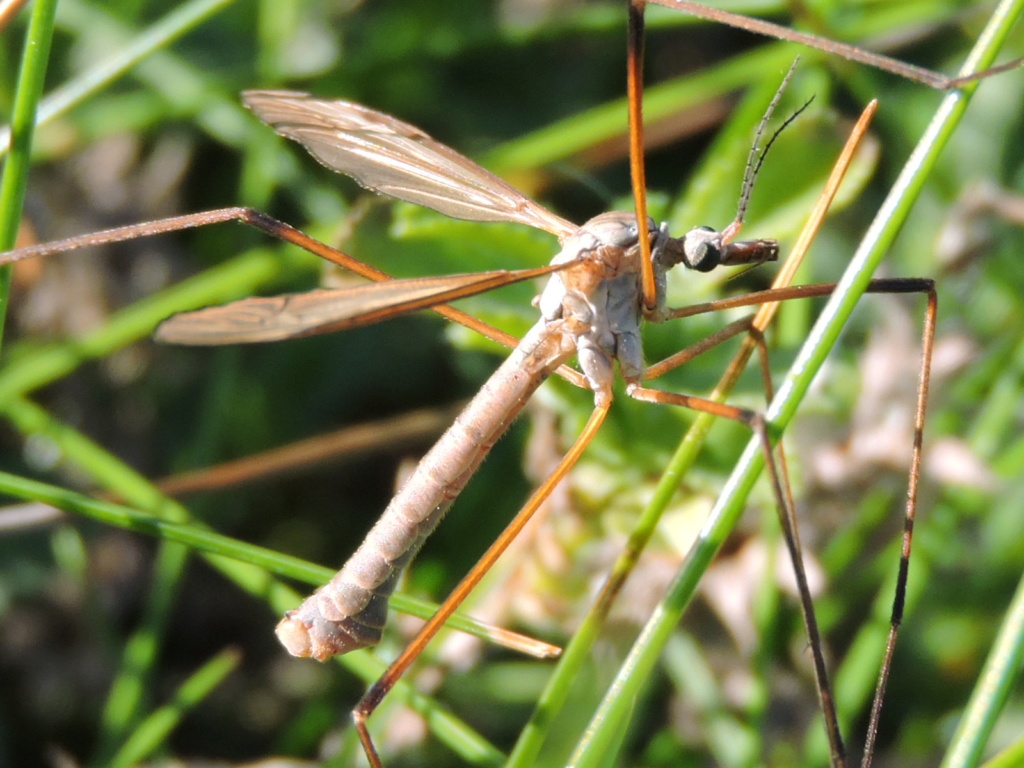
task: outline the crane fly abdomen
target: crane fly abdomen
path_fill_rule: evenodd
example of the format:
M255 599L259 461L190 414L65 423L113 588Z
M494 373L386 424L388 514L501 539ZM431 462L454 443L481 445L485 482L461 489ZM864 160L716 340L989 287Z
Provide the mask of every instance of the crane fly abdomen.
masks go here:
M379 643L386 616L388 601L405 566L411 561L495 443L543 380L576 351L571 337L563 331L564 321L545 322L538 322L419 464L411 477L390 503L358 549L335 576L296 609L288 612L276 628L277 637L292 655L324 661L332 656Z

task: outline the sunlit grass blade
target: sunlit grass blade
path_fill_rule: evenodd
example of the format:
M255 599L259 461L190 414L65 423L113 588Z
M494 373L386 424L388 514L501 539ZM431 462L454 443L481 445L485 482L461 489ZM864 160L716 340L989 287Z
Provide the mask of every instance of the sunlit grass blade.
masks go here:
M984 668L978 677L976 685L943 761L942 768L969 768L978 765L993 729L1012 688L1019 678L1024 657L1024 579L1019 584L1007 611L1003 624L993 644ZM986 764L992 768L1020 764L1024 757L1024 740Z
M306 254L293 261L287 254L264 249L257 249L236 257L136 303L112 315L99 328L79 338L54 342L42 346L35 344L22 355L13 347L11 361L0 373L0 399L19 397L68 375L86 362L104 357L134 342L148 337L156 326L171 314L248 295L269 282L277 280L291 268L304 271L309 270L310 258Z
M234 0L191 0L172 11L162 20L148 27L131 40L118 46L111 58L94 65L41 100L35 122L37 127L48 123L108 86L144 59L195 28L209 17L230 4ZM88 7L77 0L61 3L61 15L57 20L58 25L78 26L88 16L88 23L95 25L103 22L98 18L96 9ZM0 130L0 158L9 150L10 133L6 130Z
M228 649L213 657L181 684L169 703L156 709L139 724L112 757L102 764L111 768L127 768L144 760L160 747L184 716L201 703L240 663L241 657L237 650Z
M0 251L9 250L16 243L27 185L37 105L42 92L52 38L53 24L57 4L56 0L41 0L34 4L29 27L26 34L19 75L14 98L12 122L13 151L4 166L0 186ZM11 284L11 267L0 268L0 345L2 341Z
M120 504L95 499L60 488L0 471L0 491L18 498L52 506L63 511L93 519L108 525L151 536L158 539L185 545L195 552L224 557L261 568L270 573L312 585L324 583L335 571L304 560L220 534L195 521L175 521ZM395 610L425 619L437 612L437 604L399 593L393 599ZM447 623L452 628L486 640L492 636L491 627L458 614ZM66 430L58 446L67 449L74 437ZM15 418L22 418L28 406L22 403ZM166 509L174 508L172 504L163 504Z

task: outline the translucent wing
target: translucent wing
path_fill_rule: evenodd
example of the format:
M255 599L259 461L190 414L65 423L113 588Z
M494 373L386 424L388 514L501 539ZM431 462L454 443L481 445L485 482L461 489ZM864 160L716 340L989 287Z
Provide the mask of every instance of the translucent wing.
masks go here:
M576 231L577 227L531 200L503 180L413 126L388 115L351 102L322 100L300 92L274 91L247 91L242 97L245 104L281 135L299 142L317 159L329 168L347 174L369 189L399 199L425 206L455 218L483 221L508 221L526 224L552 233L562 239Z
M216 345L267 342L342 330L368 324L412 311L429 307L512 283L547 275L570 266L570 262L525 270L501 270L479 273L394 280L342 289L323 289L305 293L243 299L229 304L176 315L160 325L155 335L161 342L191 345Z

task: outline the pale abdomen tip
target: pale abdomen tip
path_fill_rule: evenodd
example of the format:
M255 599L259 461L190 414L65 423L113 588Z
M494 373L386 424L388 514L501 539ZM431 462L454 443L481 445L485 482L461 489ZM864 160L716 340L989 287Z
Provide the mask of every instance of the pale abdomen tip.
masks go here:
M304 612L301 608L286 613L275 629L278 639L293 656L314 658L320 661L325 661L333 656L374 645L381 639L381 629L376 627L368 627L352 618L346 618L340 621L327 620L317 613L310 619L301 617Z
M308 657L312 655L312 645L309 631L302 621L296 618L289 611L276 627L275 633L282 644L291 655L299 657Z

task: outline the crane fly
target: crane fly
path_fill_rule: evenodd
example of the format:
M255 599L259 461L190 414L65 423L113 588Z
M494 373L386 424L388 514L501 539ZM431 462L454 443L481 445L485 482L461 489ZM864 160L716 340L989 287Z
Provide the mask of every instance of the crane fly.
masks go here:
M632 213L604 213L578 228L555 216L471 161L404 122L349 101L326 101L295 92L252 91L243 95L244 103L279 133L298 142L329 168L348 174L370 190L429 207L453 217L529 224L557 235L563 246L550 265L527 276L554 272L538 303L542 317L425 458L337 577L279 624L278 635L292 654L322 659L379 642L390 595L398 578L496 440L540 383L570 357L577 356L598 408L589 434L598 426L611 401L612 373L617 362L630 392L639 391L643 366L639 336L640 311L637 301L641 269L637 257L637 227ZM345 327L481 290L476 275L390 281L381 285L265 299L258 298L175 316L158 328L157 339L174 343L209 344L267 341ZM668 317L664 294L666 272L678 263L701 273L719 267L775 261L779 247L774 240L732 241L708 227L698 227L676 239L649 221L643 237L651 239L658 311Z
M250 299L175 316L160 326L156 338L173 343L206 344L261 342L347 328L506 283L551 273L549 281L537 303L542 317L429 453L340 572L278 625L278 637L292 654L322 659L378 643L385 622L388 600L400 575L494 443L541 382L574 355L595 398L595 411L572 449L503 534L354 711L358 732L372 765L382 765L365 723L387 692L577 460L601 424L611 404L611 386L616 363L626 381L626 393L640 400L686 407L743 422L760 437L784 521L794 518L765 423L759 414L703 398L649 389L641 382L672 369L688 358L678 355L652 368L644 368L639 335L641 317L662 321L690 316L693 308L673 310L665 304L666 273L677 264L701 273L723 266L757 264L777 259L779 245L773 240L735 241L759 161L749 163L738 218L722 232L699 226L676 239L649 221L643 238L638 238L634 213L604 213L578 228L549 212L469 160L402 121L351 102L322 100L297 92L252 91L243 96L246 105L281 134L299 142L324 164L348 174L370 189L463 218L523 222L558 235L563 248L548 267L508 273L397 280L369 286L280 297ZM650 240L655 291L654 309L643 309L639 240ZM796 294L784 289L741 300L747 305L793 297L827 295L833 286L802 286ZM751 328L749 318L730 325L714 342L720 342ZM873 290L895 289L896 283L878 282ZM803 583L808 609L813 616L809 592Z
M574 355L578 357L587 384L595 393L595 411L578 442L512 525L515 531L572 465L607 413L613 364L618 363L632 397L706 411L747 424L759 437L785 528L793 516L783 473L777 466L767 428L761 415L699 398L650 390L641 384L651 373L640 358L639 318L662 321L690 316L694 310L672 310L665 305L664 274L677 263L695 271L775 260L778 250L773 240L736 241L746 203L741 203L736 220L719 233L699 227L676 239L645 217L641 157L639 47L642 38L641 3L631 3L631 134L637 213L604 213L579 228L528 199L505 182L405 122L351 102L325 101L294 92L249 91L246 104L281 134L299 142L325 165L351 175L369 189L459 218L522 223L557 235L563 248L552 264L538 269L392 281L380 285L275 298L259 298L177 316L160 327L159 339L175 343L216 344L270 341L345 329L522 280L551 276L539 302L542 317L438 446L427 455L417 474L391 504L356 554L332 581L282 621L277 632L291 653L321 659L378 641L389 596L400 573L484 455L540 381ZM236 218L378 280L382 275L258 212L234 207L21 250L17 259ZM356 709L357 727L372 764L381 764L365 726L365 718L512 537L505 534L480 565ZM804 286L717 304L717 308L829 294L833 286ZM868 290L931 293L930 280L873 282ZM835 765L846 762L834 717L825 706ZM809 628L817 668L825 670L815 629ZM924 363L917 419L923 419L927 374ZM800 595L809 624L815 623L805 584ZM930 305L925 337L926 361L935 306ZM1003 67L936 86L954 87ZM909 520L920 454L916 441ZM450 465L445 453L455 444L463 454ZM696 4L666 1L661 4L694 10ZM682 362L675 359L655 369L659 374ZM794 564L800 573L798 545L791 543ZM734 336L750 327L743 323L729 332ZM821 680L822 698L829 698L827 681Z

